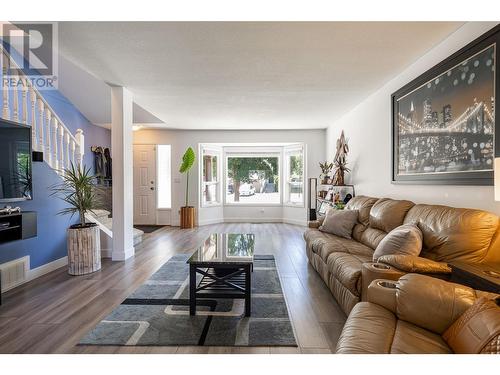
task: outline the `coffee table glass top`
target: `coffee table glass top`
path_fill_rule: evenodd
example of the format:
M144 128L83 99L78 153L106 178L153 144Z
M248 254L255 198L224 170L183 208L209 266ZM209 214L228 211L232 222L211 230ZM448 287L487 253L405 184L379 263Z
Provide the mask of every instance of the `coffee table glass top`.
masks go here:
M209 236L187 261L189 263L202 265L211 263L228 264L241 264L252 263L253 259L255 242L255 234L217 233L209 234Z

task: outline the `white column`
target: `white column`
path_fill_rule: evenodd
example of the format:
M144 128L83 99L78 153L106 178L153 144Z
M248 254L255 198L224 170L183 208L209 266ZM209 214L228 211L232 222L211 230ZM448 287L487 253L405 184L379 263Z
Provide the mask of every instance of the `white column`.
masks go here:
M113 181L112 198L113 210L112 215L113 219L113 241L112 260L124 260L134 255L133 236L133 177L132 142L133 138L132 131L132 95L130 91L122 87L112 87L111 94L112 116L111 139L113 160L112 177Z

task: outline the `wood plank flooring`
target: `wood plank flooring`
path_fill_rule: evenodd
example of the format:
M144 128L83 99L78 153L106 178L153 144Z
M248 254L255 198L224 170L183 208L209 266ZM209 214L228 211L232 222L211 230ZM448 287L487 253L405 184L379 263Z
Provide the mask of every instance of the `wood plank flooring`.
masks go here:
M262 224L219 224L184 230L174 227L166 227L144 236L144 240L136 249L136 256L124 262L103 261L102 270L90 275L74 277L68 275L65 267L5 293L0 311L0 353L214 353L329 353L333 351L346 318L324 283L307 261L304 242L302 238L304 227L285 224L266 223ZM126 347L104 346L77 346L78 341L103 318L108 314L173 255L179 253L189 253L212 232L256 233L256 254L274 254L299 348L281 347Z

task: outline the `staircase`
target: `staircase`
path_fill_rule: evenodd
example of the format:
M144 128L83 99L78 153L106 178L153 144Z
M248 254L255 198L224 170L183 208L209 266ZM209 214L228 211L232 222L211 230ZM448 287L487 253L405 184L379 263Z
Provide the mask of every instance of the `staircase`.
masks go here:
M57 115L38 90L31 84L29 79L0 44L2 63L2 78L7 77L7 72L14 71L23 83L22 87L14 87L10 89L2 85L2 118L8 120L31 126L32 134L32 147L33 151L43 152L44 161L60 175L64 173L64 168L68 168L70 164L81 165L84 153L84 137L82 129L77 129L75 136Z
M74 136L37 89L32 83L0 43L2 65L2 78L7 76L9 69L16 72L16 81L19 77L24 84L21 88L15 87L11 89L2 86L2 107L1 118L23 124L31 127L32 141L32 150L43 152L43 160L60 176L64 175L64 169L70 167L71 163L76 166L82 165L84 153L84 135L82 129L77 129ZM112 236L112 220L108 211L97 210L99 214L87 214L86 218L98 224L101 230L101 242L103 246L103 256L110 256ZM141 243L144 232L134 228L134 245Z

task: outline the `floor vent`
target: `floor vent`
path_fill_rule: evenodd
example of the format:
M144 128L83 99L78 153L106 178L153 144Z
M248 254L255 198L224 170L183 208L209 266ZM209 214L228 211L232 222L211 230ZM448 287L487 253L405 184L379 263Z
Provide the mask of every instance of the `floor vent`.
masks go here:
M2 293L17 286L25 282L28 276L29 264L29 255L21 258L1 264L0 263L1 279L1 283Z

